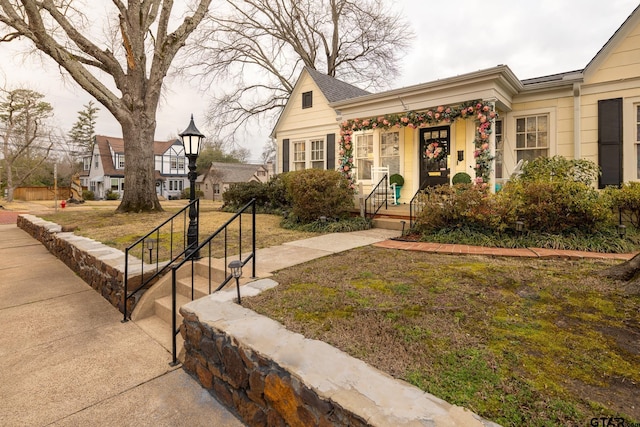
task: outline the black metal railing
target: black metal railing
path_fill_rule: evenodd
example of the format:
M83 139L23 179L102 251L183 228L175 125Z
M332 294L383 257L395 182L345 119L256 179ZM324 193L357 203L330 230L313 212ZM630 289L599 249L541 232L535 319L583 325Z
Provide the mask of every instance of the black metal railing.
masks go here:
M177 335L179 331L177 323L177 271L187 263L191 263L190 285L191 289L191 300L195 300L195 273L197 258L196 254L208 258L205 263L207 274L207 285L206 292L210 294L219 291L229 283L234 277L229 270L229 250L230 243L235 244L231 249L234 253L233 258L237 258L243 266L252 261L252 277L256 277L256 201L252 199L224 224L194 249L189 247L190 251L183 260L171 266L172 284L172 348L173 364L177 364ZM251 232L249 236L243 235L243 214L250 210L251 217ZM213 289L215 267L220 268L223 273L222 280L216 282L216 287ZM250 251L243 254L243 246L245 247L250 244ZM232 236L236 231L231 228L237 224L237 236ZM239 285L236 280L237 285L238 299L240 296ZM213 261L217 261L216 266Z
M424 199L428 196L423 189L419 189L414 195L411 200L409 206L410 210L409 215L409 229L411 229L415 226L418 215L421 213L424 207Z
M129 321L130 313L128 309L130 300L135 297L141 290L146 288L151 282L169 269L177 260L183 256L187 248L188 209L192 206L199 212L199 201L197 198L154 229L137 240L125 249L124 295L123 302L123 322ZM129 291L131 277L140 278L134 290ZM129 276L134 262L139 264L139 270ZM133 256L139 250L140 258L138 259ZM145 269L149 270L145 278ZM149 260L145 264L145 258Z
M371 192L365 199L364 204L364 217L372 220L382 207L388 208L388 176L385 174L382 178L376 185Z

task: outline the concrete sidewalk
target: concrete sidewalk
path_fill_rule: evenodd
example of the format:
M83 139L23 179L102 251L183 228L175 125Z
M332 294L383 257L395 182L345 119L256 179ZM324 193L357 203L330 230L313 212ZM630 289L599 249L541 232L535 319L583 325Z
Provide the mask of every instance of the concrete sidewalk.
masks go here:
M243 426L240 422L184 371L170 366L171 355L132 322L121 323L121 314L37 241L14 225L0 225L0 347L0 426L76 426L80 425L167 426L185 425L196 426Z

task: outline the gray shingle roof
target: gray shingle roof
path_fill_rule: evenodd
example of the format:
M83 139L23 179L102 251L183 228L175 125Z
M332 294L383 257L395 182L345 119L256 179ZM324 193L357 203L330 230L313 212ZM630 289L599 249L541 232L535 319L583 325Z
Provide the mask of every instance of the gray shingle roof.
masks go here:
M538 83L542 83L554 81L561 81L567 76L574 75L583 71L584 70L577 70L573 71L567 72L533 78L525 79L521 81L524 86Z
M305 68L329 102L335 102L370 94L371 93L345 82L339 80L309 67L305 67Z
M258 170L264 168L264 165L250 164L228 163L212 162L211 166L211 170L220 174L220 182L233 183L248 182L256 174Z

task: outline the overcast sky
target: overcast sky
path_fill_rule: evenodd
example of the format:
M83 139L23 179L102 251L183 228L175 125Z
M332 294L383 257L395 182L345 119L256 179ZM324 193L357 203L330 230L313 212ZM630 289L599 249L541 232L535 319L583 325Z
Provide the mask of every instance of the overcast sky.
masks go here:
M390 89L421 83L487 68L502 64L508 65L520 79L535 77L584 68L638 5L638 0L484 0L459 0L444 2L434 2L427 0L387 0L397 6L399 12L407 16L416 36L410 49L402 60L402 75L390 84ZM0 83L9 88L24 87L41 92L54 108L56 124L65 134L77 119L78 113L92 98L70 81L62 82L58 68L52 62L24 64L17 59L21 46L13 43L2 43L0 47ZM196 125L206 134L205 124L206 96L184 82L168 80L165 88L166 98L159 110L156 139L163 140L187 128L190 114L194 114ZM101 108L96 132L104 135L121 136L121 128L106 109ZM272 127L257 130L255 136L245 139L244 146L252 151L252 159L257 160Z

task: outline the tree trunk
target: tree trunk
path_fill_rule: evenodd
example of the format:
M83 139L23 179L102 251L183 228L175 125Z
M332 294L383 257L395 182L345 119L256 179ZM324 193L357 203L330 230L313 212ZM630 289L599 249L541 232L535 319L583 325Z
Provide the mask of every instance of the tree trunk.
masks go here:
M154 115L147 114L143 111L136 111L132 121L123 121L122 125L125 154L125 168L124 191L121 203L117 208L117 212L158 212L163 211L157 196L155 185L154 137L156 124Z
M612 279L624 281L628 281L634 278L640 274L640 253L629 260L621 264L613 266L601 272L602 275Z

